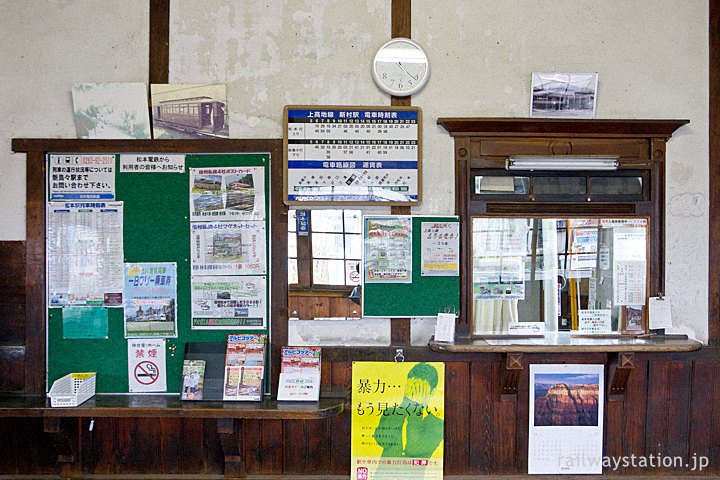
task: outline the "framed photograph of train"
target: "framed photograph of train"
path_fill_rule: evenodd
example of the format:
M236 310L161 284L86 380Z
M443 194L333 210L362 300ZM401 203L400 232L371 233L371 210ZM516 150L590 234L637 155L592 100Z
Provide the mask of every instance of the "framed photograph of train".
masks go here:
M211 85L201 84L151 84L151 95L153 134L154 139L229 138L226 84Z
M350 202L355 205L417 205L421 202L422 110L417 107L302 106L286 106L284 110L284 200L287 205L325 205Z

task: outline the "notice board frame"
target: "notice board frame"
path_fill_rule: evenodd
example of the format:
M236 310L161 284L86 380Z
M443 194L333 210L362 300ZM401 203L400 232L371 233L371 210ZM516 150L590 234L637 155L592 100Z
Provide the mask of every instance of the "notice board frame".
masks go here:
M288 205L326 206L331 205L360 205L370 206L374 205L403 206L419 205L422 200L422 111L419 107L407 106L370 106L318 105L289 105L284 108L283 115L283 152L284 156L283 179L283 201ZM379 112L403 115L414 115L417 127L417 134L412 140L416 146L415 173L417 200L361 200L361 192L341 195L330 195L331 199L321 200L294 200L289 198L291 183L290 176L289 128L290 118L295 113L303 116L303 112L318 114L318 121L336 120L342 124L342 119L339 115L349 113L358 113L360 120L378 121ZM373 142L382 140L370 138L355 138L351 141L362 142L362 146L375 147ZM333 157L326 159L328 164L338 161L350 164L353 160L348 157L337 158ZM334 167L336 171L348 170L367 170L356 165L355 167ZM387 172L393 169L376 168L376 170ZM333 167L328 166L328 171L333 171ZM324 165L318 168L327 168ZM358 158L356 163L362 160ZM377 163L374 159L371 163Z
M45 394L49 384L46 372L47 350L46 343L47 327L45 253L46 219L45 161L47 153L60 152L89 153L165 153L201 154L270 153L269 177L270 215L267 222L275 228L286 229L287 221L287 208L283 205L280 178L282 174L282 139L245 139L149 140L86 140L64 139L13 139L12 144L13 151L27 153L27 199L26 318L27 331L25 373L27 393ZM270 307L268 326L272 334L269 340L271 391L276 391L280 360L280 348L287 343L287 323L283 314L284 309ZM273 262L269 261L268 275L273 277L269 287L273 305L287 304L287 280L286 267L283 262ZM287 256L286 237L269 235L271 252L279 259ZM182 358L183 350L179 344L174 355ZM126 364L118 368L127 369Z
M421 226L423 222L445 222L460 223L459 216L393 215L382 215L366 215L363 219L363 224L362 297L362 307L363 317L387 318L434 317L441 312L454 313L459 316L460 298L460 276L423 276L421 272ZM365 218L381 219L410 218L412 223L412 270L410 283L365 283L367 268L365 257Z

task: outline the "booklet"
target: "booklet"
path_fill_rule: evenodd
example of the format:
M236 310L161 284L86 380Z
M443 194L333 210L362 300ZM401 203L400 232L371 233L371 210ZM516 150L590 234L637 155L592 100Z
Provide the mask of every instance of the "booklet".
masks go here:
M230 334L228 336L224 374L223 400L246 400L261 401L263 392L263 388L266 334Z
M301 348L285 347L282 350L282 361L277 400L319 401L321 368L321 347L305 347Z
M184 360L182 373L183 377L181 395L181 400L202 400L203 392L203 384L206 364L205 360Z

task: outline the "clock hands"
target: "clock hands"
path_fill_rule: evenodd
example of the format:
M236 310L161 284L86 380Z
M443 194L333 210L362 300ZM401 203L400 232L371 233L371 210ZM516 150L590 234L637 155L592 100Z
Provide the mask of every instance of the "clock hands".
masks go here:
M417 80L419 75L415 76L411 75L403 66L400 62L396 62L399 67L408 75L415 80Z

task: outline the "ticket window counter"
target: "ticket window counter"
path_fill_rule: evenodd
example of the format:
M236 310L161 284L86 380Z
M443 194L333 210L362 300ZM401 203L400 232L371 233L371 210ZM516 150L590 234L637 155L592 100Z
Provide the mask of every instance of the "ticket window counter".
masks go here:
M688 121L680 120L633 120L442 118L437 120L455 139L456 211L461 220L461 310L456 326L456 336L461 339L539 333L545 337L570 332L602 333L608 335L641 335L648 332L647 315L648 298L664 293L664 210L665 146L674 131Z

